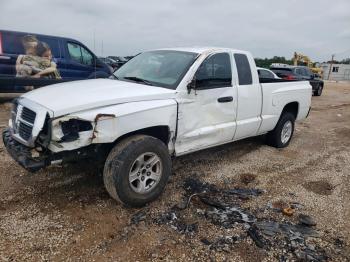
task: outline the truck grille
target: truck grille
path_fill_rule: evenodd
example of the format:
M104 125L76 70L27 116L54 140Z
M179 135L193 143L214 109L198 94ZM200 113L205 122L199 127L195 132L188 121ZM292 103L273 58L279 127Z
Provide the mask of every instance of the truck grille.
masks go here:
M32 124L34 124L35 119L36 117L36 113L33 111L25 107L23 107L21 115L21 118L26 121Z
M31 138L32 134L33 126L35 121L36 115L36 113L30 109L19 104L15 103L12 113L12 121L13 125L14 133L17 133L23 140L27 141Z
M28 140L30 139L32 132L33 127L22 122L19 123L18 132L19 134L23 139Z

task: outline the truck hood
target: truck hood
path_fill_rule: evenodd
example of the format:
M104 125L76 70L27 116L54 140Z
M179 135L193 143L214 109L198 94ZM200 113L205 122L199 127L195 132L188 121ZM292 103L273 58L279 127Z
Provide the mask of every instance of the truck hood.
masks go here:
M164 88L123 81L108 79L93 79L91 80L85 80L62 83L48 86L37 89L22 95L22 97L33 101L45 107L53 112L54 117L56 117L72 113L89 109L123 103L132 102L151 100L158 100L175 98L176 91Z

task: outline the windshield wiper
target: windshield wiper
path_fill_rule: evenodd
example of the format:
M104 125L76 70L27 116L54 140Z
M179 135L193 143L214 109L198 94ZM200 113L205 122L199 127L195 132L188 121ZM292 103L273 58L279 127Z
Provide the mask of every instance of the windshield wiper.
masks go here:
M131 76L127 77L122 78L124 79L131 80L137 82L144 83L144 84L153 86L154 85L150 82L144 79L134 76Z

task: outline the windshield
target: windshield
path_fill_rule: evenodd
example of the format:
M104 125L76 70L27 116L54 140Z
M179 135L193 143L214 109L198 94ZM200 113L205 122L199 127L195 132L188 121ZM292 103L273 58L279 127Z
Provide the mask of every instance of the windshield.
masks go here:
M138 82L171 89L175 89L188 69L196 59L197 55L196 53L177 51L160 50L156 51L145 52L138 55L126 63L121 68L114 72L115 77L120 80Z

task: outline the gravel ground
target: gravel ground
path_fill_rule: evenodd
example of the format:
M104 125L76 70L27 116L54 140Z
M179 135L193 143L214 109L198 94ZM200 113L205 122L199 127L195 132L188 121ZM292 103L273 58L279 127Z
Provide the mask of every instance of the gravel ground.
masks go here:
M295 223L297 215L302 213L309 215L317 222L316 229L319 233L318 237L308 239L308 244L325 251L329 261L350 261L350 192L349 188L350 176L350 83L327 83L322 97L313 97L311 114L307 120L296 125L296 130L293 140L288 148L280 150L264 145L262 137L249 139L182 157L174 161L174 173L163 195L159 199L143 209L145 217L136 223L130 219L141 210L122 207L111 200L104 189L101 177L92 169L83 165L66 167L51 167L34 174L30 174L21 168L10 158L1 141L0 148L0 261L157 261L161 260L170 261L280 261L284 258L296 259L290 250L257 247L250 237L246 236L244 225L239 223L232 228L225 228L214 224L200 215L201 204L195 201L180 215L184 222L197 225L197 230L187 235L166 224L155 223L156 219L173 206L183 201L185 193L183 184L187 177L198 177L201 181L211 183L221 188L259 188L265 192L260 196L242 200L242 208L254 211L256 216L267 217L275 221ZM212 241L222 236L238 236L239 240L221 250L214 249L202 242L203 238ZM298 203L295 214L289 217L279 212L268 210L267 205ZM9 112L9 104L4 102L0 106L0 126L2 130L6 125Z

